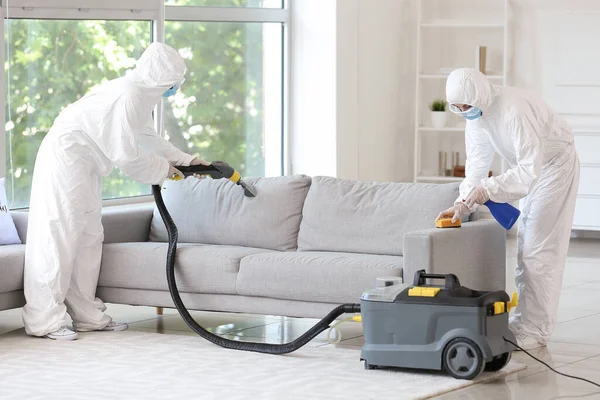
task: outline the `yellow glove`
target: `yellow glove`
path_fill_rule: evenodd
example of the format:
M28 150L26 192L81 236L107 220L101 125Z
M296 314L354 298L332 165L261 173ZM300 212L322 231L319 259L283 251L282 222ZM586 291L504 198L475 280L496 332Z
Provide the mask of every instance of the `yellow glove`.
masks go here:
M167 178L169 179L176 180L184 179L185 177L183 173L174 167L173 166L169 166L169 170Z

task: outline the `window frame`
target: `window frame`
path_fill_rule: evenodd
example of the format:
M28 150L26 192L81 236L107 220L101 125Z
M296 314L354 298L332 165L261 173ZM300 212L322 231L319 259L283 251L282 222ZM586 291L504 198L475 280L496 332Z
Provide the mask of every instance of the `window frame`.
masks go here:
M221 7L189 6L165 5L166 0L53 0L52 5L48 6L48 0L0 0L0 31L5 31L5 19L90 20L118 20L151 21L152 41L165 42L165 21L263 23L282 23L282 71L281 150L280 154L282 175L288 174L290 170L289 152L290 68L290 55L291 49L290 30L291 0L283 0L283 8ZM103 199L103 206L110 206L141 203L154 201L152 194L109 199ZM7 146L6 123L0 123L0 176L6 176ZM160 135L164 134L162 123L163 117L162 102L156 108L156 128ZM6 121L6 96L3 96L0 111L0 121ZM3 39L0 43L0 62L4 65L6 60L5 53L5 42ZM6 93L5 72L0 77L0 92Z

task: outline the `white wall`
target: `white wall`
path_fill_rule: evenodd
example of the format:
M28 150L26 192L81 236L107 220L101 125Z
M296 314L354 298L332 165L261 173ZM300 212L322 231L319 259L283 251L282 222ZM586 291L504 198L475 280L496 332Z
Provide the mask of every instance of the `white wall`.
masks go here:
M412 136L407 140L400 132L410 129L410 105L415 86L404 83L410 76L409 35L403 34L410 0L322 0L296 0L292 10L293 58L292 87L292 173L303 173L311 175L328 175L351 179L394 181L411 180ZM308 62L307 57L319 62L317 66Z
M358 155L360 150L360 140L359 135L360 129L359 78L360 62L359 39L358 23L361 18L359 14L361 0L339 0L337 6L336 20L337 22L336 75L337 88L336 95L338 101L336 111L337 130L336 134L337 142L336 153L337 177L355 179L359 175L360 163Z
M336 176L336 170L336 37L336 0L293 0L292 5L291 42L291 68L290 149L290 157L291 167L289 172L293 174L322 175Z
M402 133L411 127L406 123L411 113L411 100L414 95L414 87L406 82L411 60L408 54L407 35L403 34L409 2L401 0L341 0L338 4L338 95L338 177L367 180L392 181L409 180L412 157L412 138L406 138ZM342 22L345 15L352 18ZM350 10L346 14L340 8Z
M520 0L511 2L514 12L512 30L513 57L510 78L510 85L529 88L542 91L540 72L543 66L539 62L538 50L540 41L539 22L538 16L544 13L561 11L562 12L600 12L600 1L594 0ZM600 25L600 14L598 20Z

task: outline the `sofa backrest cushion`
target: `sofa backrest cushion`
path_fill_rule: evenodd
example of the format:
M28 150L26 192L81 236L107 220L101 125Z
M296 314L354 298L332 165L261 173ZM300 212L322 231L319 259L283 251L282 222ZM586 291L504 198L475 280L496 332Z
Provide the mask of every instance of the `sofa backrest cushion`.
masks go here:
M257 194L254 198L244 196L244 191L241 187L226 179L202 179L188 178L182 181L166 181L163 185L162 195L166 206L178 229L178 239L180 243L196 243L244 246L283 251L295 250L297 246L297 237L302 214L303 204L311 183L311 178L303 175L293 176L243 179L255 187ZM149 241L167 241L168 237L166 228L156 207L152 219Z
M459 184L391 183L386 183L346 180L327 177L314 177L304 205L303 218L300 226L298 251L332 251L403 256L403 237L408 232L431 228L435 228L435 219L440 212L452 206L459 194Z

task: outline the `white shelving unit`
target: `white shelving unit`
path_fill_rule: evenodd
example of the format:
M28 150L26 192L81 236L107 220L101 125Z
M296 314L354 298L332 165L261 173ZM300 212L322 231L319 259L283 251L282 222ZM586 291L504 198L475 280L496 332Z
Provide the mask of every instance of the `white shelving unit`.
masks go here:
M446 110L446 126L441 128L431 127L428 105L435 99L445 100L445 86L448 68L473 67L477 68L475 55L477 46L486 46L487 50L486 74L493 84L508 85L508 57L510 0L490 0L482 2L473 9L473 3L465 0L418 0L416 71L414 143L414 182L449 182L460 181L464 178L449 176L440 176L438 172L438 151L448 151L448 168L452 169L451 160L451 152L459 152L460 158L459 165L464 165L465 155L464 131L465 121ZM495 176L505 170L504 163L496 160L492 169Z

